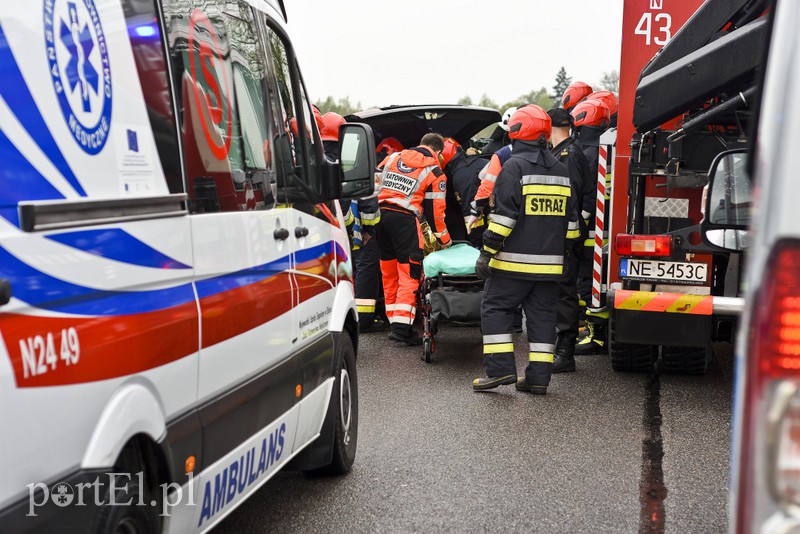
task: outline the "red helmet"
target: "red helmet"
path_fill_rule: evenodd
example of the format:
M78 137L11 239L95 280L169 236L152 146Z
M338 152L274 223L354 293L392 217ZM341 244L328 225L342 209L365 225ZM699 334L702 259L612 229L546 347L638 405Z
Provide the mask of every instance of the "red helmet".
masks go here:
M584 126L599 126L605 128L609 127L611 113L605 103L599 100L585 100L574 107L571 111L574 121L574 125L576 128Z
M320 131L322 141L339 141L339 127L346 122L342 116L334 112L328 112L322 116L323 125Z
M455 139L448 137L444 139L444 147L441 154L441 167L443 170L455 156L462 147Z
M618 109L618 101L615 95L610 91L597 91L590 94L587 98L587 100L598 100L604 103L612 116L617 113Z
M565 109L569 110L574 107L585 98L591 94L594 90L589 85L583 82L578 81L573 83L567 88L562 97L562 104Z
M376 150L379 153L385 150L386 155L390 155L396 152L401 152L404 148L401 142L393 137L388 137L384 139L377 145Z
M323 122L323 116L317 106L312 104L313 115L319 131L321 132L323 128L324 123Z
M513 114L509 120L509 138L512 139L530 141L539 141L548 139L551 134L551 117L539 106L534 104L530 104L520 108Z

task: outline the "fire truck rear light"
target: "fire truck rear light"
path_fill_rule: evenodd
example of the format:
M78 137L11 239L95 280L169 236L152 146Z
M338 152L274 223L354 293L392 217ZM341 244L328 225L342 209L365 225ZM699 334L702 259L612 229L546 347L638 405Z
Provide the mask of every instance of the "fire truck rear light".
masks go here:
M615 239L615 251L622 256L671 256L671 251L672 240L671 236L657 235L659 236L644 235L618 234Z

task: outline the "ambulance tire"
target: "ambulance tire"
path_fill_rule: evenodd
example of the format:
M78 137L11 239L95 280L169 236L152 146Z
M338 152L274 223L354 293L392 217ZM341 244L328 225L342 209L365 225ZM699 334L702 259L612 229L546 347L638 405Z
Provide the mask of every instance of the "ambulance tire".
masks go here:
M122 532L128 534L148 534L154 532L161 532L162 526L159 514L162 502L159 496L152 494L147 487L148 483L147 478L148 471L145 459L136 443L130 443L122 452L113 472L129 474L129 478L118 475L119 481L115 484L116 488L113 497L113 502L129 504L106 505L101 507L97 532L101 534L113 534ZM107 485L106 493L102 502L107 503L112 502L112 496ZM137 474L141 472L145 474L145 487L141 487L139 478ZM136 505L141 502L144 506Z
M713 348L710 344L706 347L685 347L663 346L662 353L661 372L669 374L694 375L701 376L706 374L713 356Z
M627 344L609 341L609 354L611 359L612 369L617 372L652 373L655 364L658 346Z
M329 410L333 410L335 421L332 462L326 466L305 472L310 476L333 476L346 474L351 470L356 455L358 431L358 386L355 353L351 337L344 332L337 341L336 356L337 360L335 380Z

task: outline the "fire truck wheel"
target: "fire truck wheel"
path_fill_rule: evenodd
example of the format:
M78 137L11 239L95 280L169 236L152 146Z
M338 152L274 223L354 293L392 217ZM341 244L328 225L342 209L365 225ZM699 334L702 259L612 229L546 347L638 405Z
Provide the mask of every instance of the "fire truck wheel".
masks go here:
M162 531L162 527L159 515L162 501L147 488L151 485L147 478L148 470L143 456L138 446L130 443L123 451L114 469L115 489L112 496L110 485L106 485L106 491L100 512L97 532L104 534L145 534ZM144 488L140 483L140 473L144 474Z
M662 351L662 360L661 371L670 374L699 375L704 375L708 370L713 354L713 347L710 345L706 347L685 347L663 346Z
M609 343L609 353L613 370L619 372L629 372L648 373L653 371L655 362L657 355L657 346L628 344L619 343L611 341Z
M337 363L335 379L329 410L333 410L335 421L333 456L330 464L321 468L306 472L311 476L322 476L341 475L349 472L355 459L358 433L358 386L355 353L351 339L348 335L344 334L339 337L337 344Z

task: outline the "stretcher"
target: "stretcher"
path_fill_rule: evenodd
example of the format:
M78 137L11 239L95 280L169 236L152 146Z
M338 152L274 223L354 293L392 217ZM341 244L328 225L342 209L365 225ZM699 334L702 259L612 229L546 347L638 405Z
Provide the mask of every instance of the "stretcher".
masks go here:
M421 312L422 326L423 352L421 359L429 363L435 350L435 341L438 325L442 320L464 325L480 326L480 307L483 295L484 282L475 275L475 265L480 252L468 243L458 243L447 249L428 254L423 261L424 276L418 292L418 308Z

